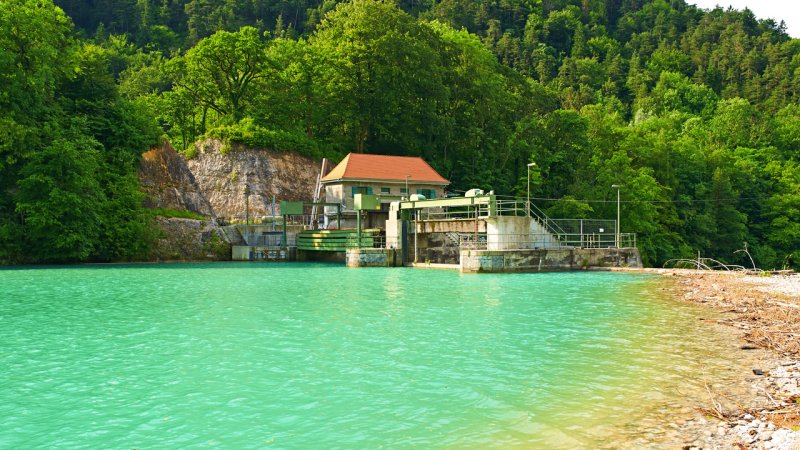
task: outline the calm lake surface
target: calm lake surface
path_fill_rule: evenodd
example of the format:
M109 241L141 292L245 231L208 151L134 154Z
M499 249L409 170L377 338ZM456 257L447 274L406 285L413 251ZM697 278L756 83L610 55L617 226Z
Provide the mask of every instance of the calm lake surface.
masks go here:
M656 287L660 281L648 276L608 273L509 274L462 275L454 271L410 269L348 269L339 265L226 263L4 269L0 278L0 448L489 448L590 448L629 438L639 427L704 392L700 372L711 376L730 366L732 357L710 328L698 325L698 310L668 299Z

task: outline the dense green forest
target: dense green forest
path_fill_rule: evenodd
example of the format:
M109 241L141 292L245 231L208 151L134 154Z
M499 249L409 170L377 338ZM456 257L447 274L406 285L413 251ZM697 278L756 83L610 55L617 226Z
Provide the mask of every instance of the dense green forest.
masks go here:
M454 191L477 187L513 194L525 193L526 164L534 160L533 197L555 217L613 218L617 210L615 184L622 185L622 232L636 232L646 264L657 265L670 258L701 255L750 266L736 251L747 245L760 267L800 266L800 40L789 38L780 22L757 20L749 10L701 10L680 0L418 0L337 2L332 0L60 0L4 0L0 18L0 131L0 262L28 262L138 259L146 256L149 216L140 206L135 170L140 153L163 136L191 158L196 140L208 136L262 147L336 158L350 151L422 156L451 181Z

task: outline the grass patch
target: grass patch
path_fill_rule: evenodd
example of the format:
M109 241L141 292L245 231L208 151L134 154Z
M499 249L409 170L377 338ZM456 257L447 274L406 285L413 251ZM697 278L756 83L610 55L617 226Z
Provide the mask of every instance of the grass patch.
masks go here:
M314 159L325 157L335 160L342 158L340 152L321 144L310 138L301 130L288 131L284 130L269 129L256 124L252 118L245 118L238 123L220 126L207 131L204 137L216 139L222 142L220 154L228 154L232 149L232 143L239 143L251 148L267 149L282 152L288 152L292 151Z
M181 218L185 219L206 220L206 217L198 213L186 210L178 210L166 208L151 209L153 216L157 216L169 218Z

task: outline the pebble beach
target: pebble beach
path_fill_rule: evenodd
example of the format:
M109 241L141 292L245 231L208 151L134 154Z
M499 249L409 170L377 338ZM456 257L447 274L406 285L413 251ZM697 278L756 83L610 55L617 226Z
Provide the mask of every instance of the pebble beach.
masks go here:
M745 389L713 384L709 385L707 398L697 400L696 409L671 426L673 437L663 444L665 448L700 449L766 449L793 450L800 449L800 274L756 275L738 272L683 270L679 269L651 269L646 271L664 275L668 279L663 288L681 301L695 303L709 309L709 317L701 319L701 326L720 327L721 332L729 334L742 354L742 364L749 364L740 370Z

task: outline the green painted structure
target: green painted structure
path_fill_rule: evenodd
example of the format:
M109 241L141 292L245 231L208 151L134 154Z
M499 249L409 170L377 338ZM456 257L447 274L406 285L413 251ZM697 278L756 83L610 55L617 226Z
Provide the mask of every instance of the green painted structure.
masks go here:
M297 234L296 239L296 245L298 250L305 251L316 251L343 252L349 249L358 248L372 248L378 246L382 246L384 239L383 230L379 229L371 229L361 230L361 235L359 239L358 230L350 229L342 230L304 230Z

